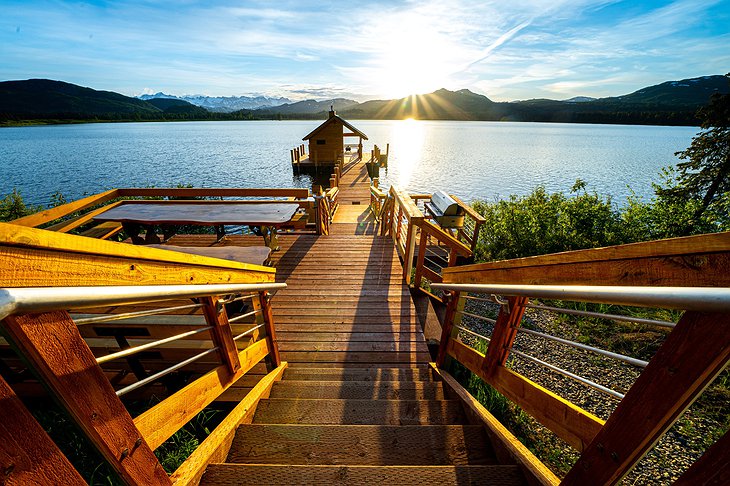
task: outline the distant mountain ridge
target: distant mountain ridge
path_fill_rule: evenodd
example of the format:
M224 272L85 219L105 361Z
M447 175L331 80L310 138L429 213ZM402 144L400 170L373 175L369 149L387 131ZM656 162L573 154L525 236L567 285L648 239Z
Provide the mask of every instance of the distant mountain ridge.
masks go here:
M175 96L158 93L145 100L107 91L99 91L59 81L40 79L0 82L0 121L27 120L151 120L185 119L208 120L271 119L324 119L331 105L345 118L378 119L402 119L516 121L682 125L698 125L697 110L708 103L712 93L730 93L730 77L715 75L661 83L622 96L594 99L586 97L577 97L562 101L539 99L511 102L496 102L483 95L464 89L456 91L441 89L432 93L391 100L372 100L361 103L343 98L322 101L310 100L226 112L219 107L214 111ZM260 97L220 97L219 100L257 99L254 104L287 99Z
M292 100L282 97L275 98L263 96L257 96L253 97L245 96L215 97L200 95L190 95L178 96L166 94L162 92L152 94L145 94L138 96L139 99L147 101L155 99L173 99L182 100L206 109L210 111L227 113L242 110L252 110L273 107L293 102Z

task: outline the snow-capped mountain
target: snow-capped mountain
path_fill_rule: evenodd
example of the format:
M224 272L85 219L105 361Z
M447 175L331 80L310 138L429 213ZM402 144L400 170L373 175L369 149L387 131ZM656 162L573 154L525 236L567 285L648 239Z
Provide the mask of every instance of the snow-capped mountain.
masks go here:
M250 97L246 96L215 97L200 95L192 95L176 96L160 92L153 94L144 94L137 97L143 100L159 98L172 99L179 99L215 112L231 112L246 109L258 109L262 108L273 107L293 102L287 98L282 97L276 98L261 96Z

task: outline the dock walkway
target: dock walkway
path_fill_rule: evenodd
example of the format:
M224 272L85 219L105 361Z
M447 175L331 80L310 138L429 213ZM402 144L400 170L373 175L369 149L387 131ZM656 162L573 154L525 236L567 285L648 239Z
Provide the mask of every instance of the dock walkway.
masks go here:
M377 225L368 211L370 189L364 161L351 165L340 180L340 206L327 236L305 235L283 235L273 261L277 271L277 281L288 283L272 300L281 359L290 363L281 381L273 386L270 396L259 403L251 424L240 425L225 463L209 465L201 484L451 484L523 484L522 475L516 465L499 465L482 426L469 424L459 400L449 396L443 385L429 368L429 353L408 286L403 283L401 264L391 238L378 236ZM237 237L230 237L227 244L237 244Z

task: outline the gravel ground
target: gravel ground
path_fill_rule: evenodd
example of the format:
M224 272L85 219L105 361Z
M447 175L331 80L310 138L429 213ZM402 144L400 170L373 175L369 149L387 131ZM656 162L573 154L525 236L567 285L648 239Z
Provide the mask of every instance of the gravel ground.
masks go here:
M703 438L721 425L697 412L694 404L635 468L623 479L623 485L664 485L673 483L704 451ZM626 393L640 373L641 369L622 362L525 333L519 333L513 348L622 393ZM532 362L513 355L510 361L511 368L604 420L608 418L618 404L618 400ZM559 457L541 457L557 472L563 474L578 458L577 452L535 421L530 419L529 427L544 442L548 443L549 456ZM578 334L575 328L554 313L528 308L522 323L524 327L567 339L576 340ZM465 311L494 318L499 310L498 305L468 299ZM492 332L492 324L464 315L462 322L463 326L488 337ZM480 339L462 331L459 336L465 343L473 346ZM559 472L561 462L564 470Z

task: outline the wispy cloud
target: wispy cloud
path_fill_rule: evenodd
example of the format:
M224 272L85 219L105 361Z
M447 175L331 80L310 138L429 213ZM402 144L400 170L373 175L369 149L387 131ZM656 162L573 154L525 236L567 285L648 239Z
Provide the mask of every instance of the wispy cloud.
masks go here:
M616 0L532 0L518 2L450 0L404 0L340 4L290 0L285 2L251 1L178 2L171 7L143 0L81 3L57 0L4 0L0 26L0 78L49 77L136 95L145 87L180 94L232 95L259 92L278 95L332 97L338 92L383 97L441 88L469 88L497 99L617 95L662 80L725 72L730 62L727 46L730 42L730 0L678 0L655 6L648 2L623 2Z

